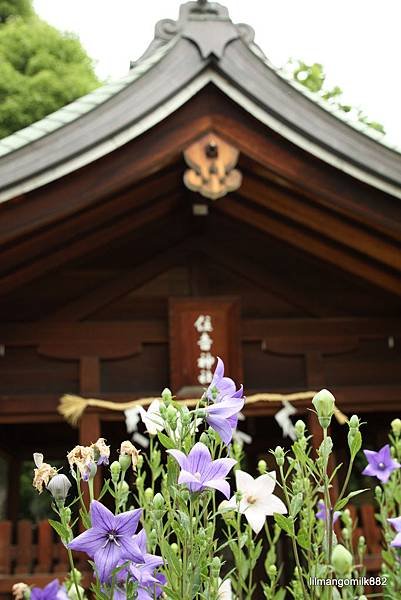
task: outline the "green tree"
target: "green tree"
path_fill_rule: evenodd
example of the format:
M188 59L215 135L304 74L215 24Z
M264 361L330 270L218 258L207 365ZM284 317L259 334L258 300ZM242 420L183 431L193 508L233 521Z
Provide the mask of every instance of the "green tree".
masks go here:
M299 83L304 86L310 91L318 95L337 109L349 114L352 118L381 133L386 134L383 125L369 118L362 109L345 104L342 100L343 91L338 85L330 89L325 87L326 76L323 65L319 63L308 64L300 60L290 60L287 65L287 70L289 70L293 78Z
M68 33L62 33L38 18L33 11L31 0L0 0L0 139L38 120L96 88L99 84L94 72L92 62L75 36Z

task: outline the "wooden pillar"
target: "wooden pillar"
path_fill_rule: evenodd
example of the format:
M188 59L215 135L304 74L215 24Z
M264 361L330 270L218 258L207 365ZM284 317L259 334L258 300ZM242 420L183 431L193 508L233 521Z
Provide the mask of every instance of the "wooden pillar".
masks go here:
M80 391L83 396L94 395L100 392L100 362L98 357L94 356L86 356L80 358ZM82 445L89 445L97 440L101 435L101 425L99 412L95 409L89 407L84 413L80 421L79 428L79 443ZM99 495L102 483L99 472L94 479L94 488L95 496Z
M305 355L306 365L307 385L309 389L314 389L317 391L325 387L325 376L322 356L320 352L314 350L309 352ZM313 437L312 440L313 447L316 451L320 445L323 439L323 431L319 424L316 414L308 410L308 429ZM339 492L337 476L332 480L332 486L330 494L333 503L338 496ZM330 454L328 467L331 474L333 472L336 466L336 462L335 453Z

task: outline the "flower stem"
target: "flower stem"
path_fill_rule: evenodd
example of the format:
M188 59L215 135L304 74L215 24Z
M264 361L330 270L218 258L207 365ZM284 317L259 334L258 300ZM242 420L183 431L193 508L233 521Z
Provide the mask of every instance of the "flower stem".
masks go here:
M71 550L70 548L67 548L67 552L68 554L71 571L72 577L74 584L75 589L77 594L77 598L78 600L82 600L79 587L77 582L75 569L74 562Z

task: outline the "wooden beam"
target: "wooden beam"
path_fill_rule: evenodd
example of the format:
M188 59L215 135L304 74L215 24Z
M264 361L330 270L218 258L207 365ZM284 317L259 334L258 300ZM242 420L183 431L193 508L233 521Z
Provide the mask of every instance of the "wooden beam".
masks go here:
M186 262L186 256L189 247L188 240L184 241L156 255L146 262L133 269L128 270L122 275L102 285L76 300L72 302L53 313L45 317L44 321L55 321L78 320L86 318L91 314L128 293L132 290L140 287L160 274L172 266L180 265Z
M382 235L378 235L347 220L342 215L341 219L333 212L324 207L313 204L289 191L284 192L276 185L263 182L248 174L244 179L239 193L243 197L270 211L275 212L292 221L309 228L316 232L323 238L329 238L345 246L349 246L360 253L370 257L394 269L401 270L401 248L394 247L394 242L387 241Z
M231 194L230 198L223 198L216 205L216 209L235 218L243 221L251 225L308 253L319 257L341 269L353 274L401 297L401 278L397 275L378 267L351 253L341 246L337 246L306 230L295 227L287 221L280 220L274 215L246 206Z
M4 294L29 281L57 267L82 255L88 254L96 249L137 229L155 220L163 217L178 206L179 195L164 198L141 210L128 215L116 222L99 230L94 231L85 237L79 239L74 243L46 255L33 262L23 266L17 271L5 276L0 279L0 294Z
M71 240L76 240L79 236L88 235L90 231L106 223L115 221L119 216L127 214L133 210L140 210L146 206L151 206L153 202L175 192L180 183L182 174L176 167L165 172L159 173L157 178L151 178L113 196L107 197L95 205L84 211L78 212L46 229L41 229L28 237L16 240L13 244L3 250L0 256L0 270L9 271L19 263L26 261L28 256L30 261L44 252L49 252L53 249L58 249L61 243L67 247Z

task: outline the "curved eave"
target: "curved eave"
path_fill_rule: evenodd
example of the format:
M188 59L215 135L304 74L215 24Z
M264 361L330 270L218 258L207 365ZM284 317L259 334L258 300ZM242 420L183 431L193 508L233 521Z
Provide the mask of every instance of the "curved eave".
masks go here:
M46 136L0 158L0 202L22 194L59 178L111 152L150 129L184 104L207 84L212 83L254 117L302 149L355 178L401 199L401 155L344 123L297 90L271 68L245 44L239 39L228 44L220 61L202 59L195 44L185 39L179 39L164 56L141 77L98 107Z

